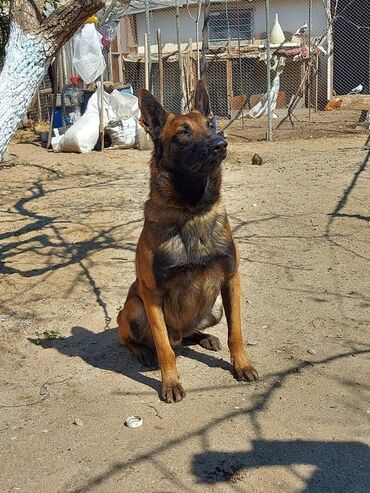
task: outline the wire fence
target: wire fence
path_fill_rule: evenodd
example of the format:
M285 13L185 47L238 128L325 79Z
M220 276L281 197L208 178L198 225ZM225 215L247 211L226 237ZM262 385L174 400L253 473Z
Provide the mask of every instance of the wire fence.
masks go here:
M363 131L368 124L369 90L370 9L364 0L306 0L298 2L291 0L232 0L133 0L128 9L122 12L120 21L115 23L113 41L103 47L107 68L104 75L108 87L131 86L134 94L143 87L150 89L167 110L177 113L186 112L191 106L191 100L197 79L202 77L206 80L214 113L219 127L251 140L265 138L268 128L268 108L270 111L274 138L284 137L295 128L302 137L302 127L324 134L344 127L350 131ZM30 109L29 116L34 121L49 121L52 103L51 75L49 71ZM72 41L62 48L59 57L58 94L74 73L72 61ZM335 95L342 96L339 102L328 103ZM358 93L358 98L347 98L350 92ZM269 82L271 87L269 103L267 95Z

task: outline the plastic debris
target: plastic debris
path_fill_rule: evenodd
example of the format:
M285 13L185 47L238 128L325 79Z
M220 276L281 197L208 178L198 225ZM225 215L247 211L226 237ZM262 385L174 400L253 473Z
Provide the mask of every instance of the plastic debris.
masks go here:
M316 355L318 352L318 350L317 349L312 347L313 348L309 348L307 351L308 353L312 355Z
M125 422L125 426L132 429L141 427L143 424L143 420L141 417L137 416L132 416L128 418L127 418Z

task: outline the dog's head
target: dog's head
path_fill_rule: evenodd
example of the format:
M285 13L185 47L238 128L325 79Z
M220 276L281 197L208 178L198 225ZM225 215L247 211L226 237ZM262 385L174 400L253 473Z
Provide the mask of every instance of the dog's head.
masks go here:
M139 91L139 105L142 116L142 121L149 131L155 147L155 156L157 164L171 171L188 171L193 173L206 174L217 168L226 156L227 143L223 135L216 132L210 119L210 106L209 97L203 81L198 81L195 93L194 107L190 112L184 115L176 115L166 112L160 104L149 91L143 89Z

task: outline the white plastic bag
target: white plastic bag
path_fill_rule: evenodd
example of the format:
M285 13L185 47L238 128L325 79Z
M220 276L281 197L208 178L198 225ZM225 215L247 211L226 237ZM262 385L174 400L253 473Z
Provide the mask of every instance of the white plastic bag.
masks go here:
M276 106L277 98L280 86L280 74L278 73L275 77L272 84L270 92L266 92L263 96L260 102L258 103L249 111L248 116L252 118L259 118L266 114L268 110L268 99L270 99L271 105L271 111L273 112Z
M106 129L107 134L110 136L113 147L125 148L134 147L137 139L137 121L140 115L140 111L138 105L138 98L130 94L122 93L114 89L110 97L110 102L111 112L115 115L115 119L110 121Z
M100 98L100 92L98 89L91 97L88 102L86 111L82 117L77 122L71 126L61 138L56 137L52 139L52 146L55 152L72 152L83 153L92 151L97 143L99 136L99 132L100 120L99 116ZM111 110L109 105L110 95L104 92L104 124L106 126L112 115Z
M125 120L121 120L117 122L110 122L105 129L106 133L110 136L112 145L112 147L121 148L127 148L134 147L136 143L137 127L137 120L132 117Z
M138 103L138 99L136 96L126 93L122 93L115 89L111 94L110 99L111 108L116 115L116 119L127 119L133 117L139 119L140 113Z
M104 91L104 127L107 133L111 138L113 147L127 148L135 146L137 138L137 122L140 115L137 97L129 94L123 94L116 90L109 94ZM71 152L84 153L93 150L98 140L100 123L99 115L100 101L100 83L97 83L98 89L91 97L88 102L86 111L82 117L68 129L63 136L55 136L52 140L52 147L57 152Z
M74 35L74 39L73 46L74 50L73 59L73 64L77 72L87 85L88 84L94 81L104 72L106 65L104 57L101 50L101 40L102 36L96 31L95 25L91 23L84 26L80 32Z

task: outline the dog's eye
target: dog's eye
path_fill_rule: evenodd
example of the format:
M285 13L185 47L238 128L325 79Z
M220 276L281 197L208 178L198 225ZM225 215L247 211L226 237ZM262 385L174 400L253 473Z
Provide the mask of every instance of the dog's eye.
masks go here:
M180 130L177 135L183 135L181 136L189 135L190 131L184 128Z

